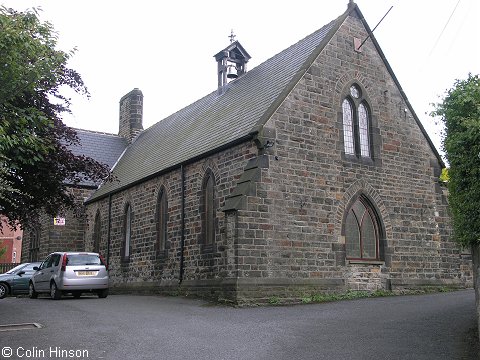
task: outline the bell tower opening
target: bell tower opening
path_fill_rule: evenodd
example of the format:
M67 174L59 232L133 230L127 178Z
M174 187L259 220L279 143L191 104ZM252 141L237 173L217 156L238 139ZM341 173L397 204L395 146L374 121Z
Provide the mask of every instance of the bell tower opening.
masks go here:
M235 36L232 29L230 36L230 45L218 53L214 56L217 62L218 84L218 93L223 94L226 85L231 81L235 80L246 72L246 63L250 60L250 56L239 42L235 40Z

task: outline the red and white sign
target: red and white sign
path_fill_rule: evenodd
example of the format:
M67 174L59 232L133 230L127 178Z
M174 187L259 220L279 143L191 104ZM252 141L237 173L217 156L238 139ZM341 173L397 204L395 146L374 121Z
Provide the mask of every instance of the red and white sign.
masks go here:
M56 217L55 219L54 217L54 225L59 226L65 226L65 218L60 217Z

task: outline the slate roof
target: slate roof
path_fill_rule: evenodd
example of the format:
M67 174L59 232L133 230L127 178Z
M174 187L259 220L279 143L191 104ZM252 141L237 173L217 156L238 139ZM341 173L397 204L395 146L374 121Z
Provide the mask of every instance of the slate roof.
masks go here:
M111 169L128 145L126 140L122 137L112 134L79 129L75 129L80 142L80 145L71 146L69 147L74 155L83 155L94 159L99 162L108 165ZM85 181L78 184L84 186L97 186L93 182Z
M254 68L227 85L227 89L220 96L216 90L190 105L164 119L142 132L126 150L112 170L118 181L103 183L87 202L92 202L108 195L122 190L186 163L190 162L226 147L253 137L262 127L305 73L346 18L352 11L356 10L386 66L400 90L416 121L440 162L441 158L413 110L357 5L351 2L344 14L318 30Z
M303 76L302 66L325 38L336 22L332 21L314 33L249 71L234 81L229 83L225 92L219 96L216 90L194 103L164 119L142 132L128 148L113 170L118 181L103 184L88 200L91 201L130 186L138 182L230 144L249 138L257 131L269 109L272 113L279 106L276 101L300 71Z

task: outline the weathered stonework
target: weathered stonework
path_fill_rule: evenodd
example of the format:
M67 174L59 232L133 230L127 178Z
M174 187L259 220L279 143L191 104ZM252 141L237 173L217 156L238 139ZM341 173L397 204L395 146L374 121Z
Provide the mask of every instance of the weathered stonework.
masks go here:
M119 136L124 137L130 144L136 136L143 130L143 95L141 91L136 88L121 98L120 102L119 121Z
M85 247L84 240L86 221L84 210L82 206L84 200L88 198L93 191L93 189L85 187L72 187L68 190L73 192L74 196L78 201L80 206L76 212L70 210L62 214L58 214L60 217L65 218L65 225L55 225L53 218L44 214L39 221L41 225L36 228L27 227L24 233L22 245L22 262L35 261L42 261L49 253L57 251L84 251ZM34 239L36 235L39 239L36 243Z
M266 301L273 296L297 300L304 294L323 291L398 289L426 286L471 286L472 277L469 261L462 259L458 247L451 241L446 202L437 179L441 166L411 113L404 110L409 107L372 43L367 42L360 54L353 50L353 37L366 38L368 34L358 18L350 15L312 65L264 126L264 135L274 146L258 149L259 141L234 147L185 166L185 219L184 276L179 286L181 247L181 173L178 169L111 196L111 222L110 267L113 286L125 290L183 291L239 302ZM382 262L354 262L345 259L344 219L350 203L359 193L368 196L382 220ZM342 99L353 82L360 86L372 112L372 160L365 164L343 154ZM213 172L216 180L216 245L206 250L202 244L199 207L202 179L208 168ZM156 198L161 184L168 190L168 250L164 257L157 257L155 251ZM120 256L125 203L130 203L133 209L132 254L129 263L122 263ZM108 198L88 206L89 219L93 219L97 210L107 219ZM87 233L86 248L91 247L91 225Z
M100 251L108 259L112 291L171 293L187 293L239 303L268 302L272 297L294 302L314 293L354 290L400 289L430 287L471 287L473 277L470 259L452 240L446 197L438 180L442 164L387 63L371 39L365 42L361 52L354 51L354 38L367 38L368 34L360 17L354 10L331 36L308 68L255 132L249 137L184 162L88 202L84 238L84 250L94 250L95 219L100 219ZM379 257L374 260L354 260L346 256L345 226L348 211L359 197L367 199L379 220ZM371 157L358 157L345 153L342 102L353 83L359 87L371 113ZM214 213L215 242L207 245L202 229L203 184L207 172L215 179ZM168 201L167 238L164 251L157 244L158 198L162 188ZM132 211L130 257L124 258L126 209L129 205Z
M111 219L110 230L111 238L109 258L110 276L114 290L133 291L177 292L180 274L181 225L181 168L141 184L111 197ZM234 290L225 290L225 280L235 279L234 249L233 238L226 229L226 217L220 208L243 171L243 165L256 154L256 148L252 143L238 146L184 167L185 179L185 214L186 218L184 256L184 270L182 286L196 292L215 293L217 297L223 297L223 292L229 292ZM214 248L206 249L201 242L201 216L199 208L202 180L208 168L215 174L217 203L216 241ZM166 253L158 256L155 248L156 238L156 212L158 192L162 185L167 189L168 209L168 217ZM93 249L93 220L99 211L103 219L108 219L109 197L87 207L87 214L90 221L86 233L85 246L87 250ZM132 207L132 240L130 261L122 262L120 251L124 237L124 209L128 202ZM102 240L100 244L100 252L107 254L107 243L108 221L104 220L101 225ZM226 298L233 297L227 293Z

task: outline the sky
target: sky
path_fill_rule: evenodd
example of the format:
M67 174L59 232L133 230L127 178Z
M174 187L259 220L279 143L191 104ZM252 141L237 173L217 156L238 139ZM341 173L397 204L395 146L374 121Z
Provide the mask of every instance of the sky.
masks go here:
M228 45L231 30L252 57L247 66L251 69L308 35L342 14L347 8L348 0L300 0L285 2L277 0L246 0L242 1L192 0L159 1L141 0L0 0L0 4L20 11L34 7L41 8L40 19L52 23L59 36L58 48L66 52L76 47L76 52L69 62L69 66L80 73L91 95L89 99L65 91L65 95L72 97L72 115L64 116L64 122L71 127L118 134L119 99L134 88L142 90L144 97L144 129L215 90L217 86L216 63L213 56ZM480 54L478 20L480 0L355 0L372 30L392 6L391 10L373 33L376 38L412 106L438 150L441 151L441 127L429 114L433 109L430 103L438 103L457 79L466 79L469 73L480 74Z

